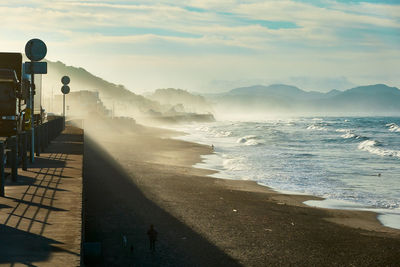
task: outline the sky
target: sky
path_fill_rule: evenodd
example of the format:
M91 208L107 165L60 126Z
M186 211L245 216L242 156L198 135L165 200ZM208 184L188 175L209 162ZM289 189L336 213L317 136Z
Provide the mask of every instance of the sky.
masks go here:
M0 51L23 52L26 42L32 38L42 39L48 46L47 59L83 68L96 75L116 84L121 84L138 93L171 87L206 93L225 91L237 87L258 84L284 83L298 86L305 90L328 91L332 89L345 89L360 85L383 83L400 88L400 0L365 1L301 0L260 1L256 0L240 1L232 0L116 1L90 0L84 1L0 0Z

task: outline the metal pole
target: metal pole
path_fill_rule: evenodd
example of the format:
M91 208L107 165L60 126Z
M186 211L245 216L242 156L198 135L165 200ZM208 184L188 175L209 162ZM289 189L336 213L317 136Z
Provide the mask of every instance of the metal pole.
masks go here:
M34 134L33 127L31 127L31 129L27 132L28 134L28 138L27 136L28 141L29 157L30 163L33 163L34 161Z
M36 149L35 147L36 155L36 156L40 156L41 149L40 148L40 128L41 126L39 125L35 127L35 143Z
M11 167L12 181L16 181L17 180L18 172L18 141L16 136L12 136L10 139L12 143L11 144Z
M63 94L63 116L64 120L63 129L65 129L65 117L66 119L65 114L65 94Z
M20 135L22 139L22 168L23 170L27 170L28 161L27 156L27 134L28 133L24 132Z
M30 93L30 97L31 115L31 137L30 158L30 162L33 163L34 163L35 153L35 137L34 111L34 97L35 91L34 74L31 74L32 81ZM31 65L33 69L33 64L31 64Z
M40 142L41 146L41 152L44 152L45 150L46 145L45 142L45 124L41 124L41 128L40 131L41 137L39 138L41 138Z
M0 142L0 196L4 197L5 193L4 189L5 181L4 167L5 163L4 150L4 143L2 142Z

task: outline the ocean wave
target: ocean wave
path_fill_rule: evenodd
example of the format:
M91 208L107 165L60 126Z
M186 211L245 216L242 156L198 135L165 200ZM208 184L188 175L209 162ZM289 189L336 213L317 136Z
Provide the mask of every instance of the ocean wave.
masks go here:
M400 126L396 125L398 124L392 123L387 124L385 125L389 127L389 131L394 132L400 132Z
M387 149L382 148L380 143L378 141L372 140L365 140L358 145L358 149L366 151L371 153L374 154L382 156L396 157L400 158L400 151L393 150Z
M354 133L353 130L347 129L337 129L335 130L336 132L345 133L341 135L342 138L347 139L353 139L351 138L358 139L363 138L363 137Z
M196 128L197 131L208 132L210 131L210 128L206 126L201 126Z
M246 145L258 145L263 143L259 140L256 139L259 138L255 135L250 135L242 137L237 140L237 143L240 143Z
M346 139L356 138L357 140L359 137L359 136L353 133L349 132L346 133L340 136L343 138Z
M225 169L229 171L239 171L244 170L246 169L246 165L244 163L242 158L228 158L223 160L223 165L224 169Z
M232 132L228 131L220 131L215 133L215 137L228 137L232 135Z
M352 139L350 138L358 139L363 138L363 137L352 132L348 132L340 136L343 138L346 139Z
M307 130L312 130L323 131L327 131L328 129L320 125L312 124L311 126L310 124L307 128Z

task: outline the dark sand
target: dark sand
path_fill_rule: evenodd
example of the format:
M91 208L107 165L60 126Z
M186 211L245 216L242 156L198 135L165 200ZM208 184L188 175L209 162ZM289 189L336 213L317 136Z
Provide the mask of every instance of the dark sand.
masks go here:
M93 137L86 128L84 164L85 241L101 241L103 246L104 266L303 266L400 266L400 231L381 226L374 213L368 212L318 209L303 205L302 201L315 198L310 196L286 195L278 193L249 181L222 180L204 176L213 172L190 167L200 160L200 155L212 152L207 146L164 138L173 134L168 131L139 127L135 133L123 133L113 128L113 135ZM154 224L159 236L154 255L150 252L146 232L150 224ZM123 248L122 235L127 235L128 247ZM108 132L112 129L97 129L96 132ZM131 254L130 245L134 248Z

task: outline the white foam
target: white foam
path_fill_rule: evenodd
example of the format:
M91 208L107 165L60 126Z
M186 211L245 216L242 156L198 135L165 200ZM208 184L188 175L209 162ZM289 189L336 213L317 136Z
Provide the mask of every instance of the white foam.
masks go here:
M360 209L365 208L365 206L361 204L349 202L349 201L333 199L326 199L322 200L310 200L303 202L305 204L312 207L316 207L334 209Z
M358 136L353 133L349 132L343 135L340 136L345 139L355 138Z
M310 124L307 128L307 130L312 130L323 131L327 131L327 127L326 129L325 127L313 124L311 126Z
M240 137L236 142L241 144L248 145L257 145L262 144L262 142L256 139L259 138L255 135L247 135L249 136Z
M394 132L400 132L400 126L396 125L398 124L392 123L387 124L385 125L389 127L389 131Z
M361 136L354 133L350 131L349 131L344 134L340 136L345 139L350 139L352 138L357 139L361 138Z
M368 207L364 205L347 201L342 200L330 199L326 199L322 200L312 200L304 201L303 203L309 206L314 207L325 208L330 209L353 210L359 210L370 211L375 212L379 214L377 217L381 224L391 228L400 229L400 211L397 209L390 209L392 210L384 209L379 209Z
M228 131L220 131L216 133L215 136L216 137L227 137L232 135L232 132Z
M242 170L246 169L246 166L243 161L245 160L242 158L225 158L223 161L223 166L225 170L231 171L235 171Z
M346 133L351 131L348 129L337 129L334 131L339 132L346 132Z
M378 220L384 225L391 228L400 229L400 214L386 213L382 214L381 213L378 217Z
M210 128L206 126L201 126L196 128L197 131L208 132L210 131Z
M374 140L365 140L358 145L358 149L370 152L370 153L378 155L383 156L397 157L400 158L400 151L392 150L388 149L384 149L380 147L378 142Z

